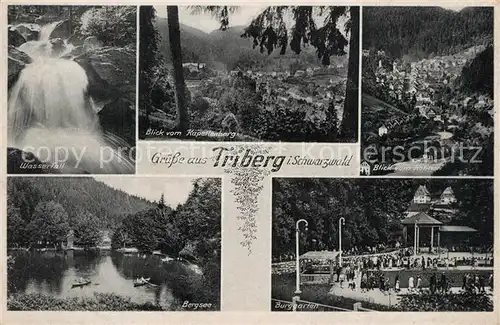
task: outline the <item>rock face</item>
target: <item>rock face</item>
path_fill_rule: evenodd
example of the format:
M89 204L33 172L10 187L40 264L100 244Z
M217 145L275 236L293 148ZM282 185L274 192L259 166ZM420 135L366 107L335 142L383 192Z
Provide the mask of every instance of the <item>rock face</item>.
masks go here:
M84 40L83 45L84 50L87 51L93 50L97 48L99 48L103 46L102 42L98 40L96 36L89 36Z
M83 46L79 45L81 46L76 46L68 53L61 57L67 59L72 59L81 55L85 53Z
M111 132L119 136L130 144L135 143L135 107L136 89L135 85L136 73L136 56L135 47L131 46L122 48L112 47L95 48L73 59L77 62L85 69L89 82L89 86L88 90L89 94L95 101L97 106L103 107L99 112L100 123L104 130Z
M13 25L9 27L9 31L14 31L18 33L27 41L33 40L37 40L40 32L40 27L38 24L26 23L20 23L22 24ZM9 38L9 45L19 46L21 44L17 45L11 44Z
M8 32L8 42L9 46L12 46L17 47L26 42L26 40L22 34L16 30L10 29L9 27Z
M61 38L53 38L55 39L51 39L50 42L52 45L52 51L55 55L59 55L65 51L66 50L66 46L64 42Z
M47 169L40 168L39 165L42 164L32 153L28 153L18 149L12 148L7 148L7 174L42 174L47 172ZM31 163L26 164L27 160Z
M101 126L107 131L118 135L130 145L134 145L135 141L135 104L130 102L125 98L120 98L120 99L105 105L98 114Z
M89 81L89 94L98 101L107 100L113 101L119 98L125 97L131 102L135 102L136 55L134 46L120 48L114 47L106 47L94 49L79 56L74 59L77 62L86 70Z
M8 86L9 88L14 84L17 79L20 72L25 66L27 64L31 63L31 58L25 53L20 51L13 46L9 46L8 51Z
M69 20L65 20L60 22L59 22L49 36L49 39L56 38L66 39L70 38L71 34L72 34L70 21Z

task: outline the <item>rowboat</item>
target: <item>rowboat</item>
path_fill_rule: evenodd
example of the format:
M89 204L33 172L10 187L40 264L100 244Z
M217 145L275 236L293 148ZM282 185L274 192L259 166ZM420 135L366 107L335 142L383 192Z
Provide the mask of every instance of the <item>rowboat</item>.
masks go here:
M143 279L138 279L134 280L134 287L141 286L148 284L149 284L149 282L151 278L141 278Z
M90 284L91 282L92 281L88 280L84 282L77 282L72 284L72 288L77 287L82 287Z

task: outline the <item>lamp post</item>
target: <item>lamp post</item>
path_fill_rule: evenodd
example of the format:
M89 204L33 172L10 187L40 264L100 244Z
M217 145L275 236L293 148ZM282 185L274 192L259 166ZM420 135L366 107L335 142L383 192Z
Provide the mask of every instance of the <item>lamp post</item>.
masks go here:
M414 232L414 254L412 255L416 256L417 254L418 245L417 240L417 235L418 237L417 230L418 232L417 227L417 222L415 219Z
M341 232L342 228L342 225L345 225L345 218L343 217L342 216L339 220L339 266L342 267L342 236Z
M305 231L307 231L308 221L304 219L299 219L296 223L296 289L295 294L297 295L301 294L300 287L300 266L299 253L300 255L299 248L299 235L300 229L299 227L301 222L305 222Z

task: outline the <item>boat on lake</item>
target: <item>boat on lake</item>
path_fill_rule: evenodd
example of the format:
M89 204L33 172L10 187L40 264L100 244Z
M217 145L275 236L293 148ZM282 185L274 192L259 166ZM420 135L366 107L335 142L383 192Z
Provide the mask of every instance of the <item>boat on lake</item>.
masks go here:
M141 286L143 286L147 284L151 284L149 282L151 278L139 278L141 279L137 278L139 279L134 280L134 287Z
M78 281L72 284L72 288L79 287L81 287L91 284L91 281L89 280L85 280L83 281Z
M116 251L127 254L128 253L138 253L139 251L138 249L134 247L129 248L123 247L125 248L120 248L116 250Z

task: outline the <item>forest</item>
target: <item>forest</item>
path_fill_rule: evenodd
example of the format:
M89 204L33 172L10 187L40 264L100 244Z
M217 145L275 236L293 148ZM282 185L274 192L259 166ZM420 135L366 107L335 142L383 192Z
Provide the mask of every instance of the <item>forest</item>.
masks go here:
M363 7L363 49L383 50L395 59L407 55L416 59L421 59L432 56L453 54L477 44L487 44L493 40L493 7L471 7L465 8L458 12L438 7Z
M304 243L302 247L303 251L327 249L329 250L338 249L338 221L340 217L346 218L342 233L344 248L372 246L379 244L388 244L394 241L401 233L402 228L400 222L409 206L419 185L426 185L433 198L440 195L445 188L450 186L454 192L457 200L456 208L458 212L453 217L453 224L469 226L478 230L478 236L485 245L493 245L493 180L395 179L376 179L363 178L355 180L331 179L273 179L273 208L272 251L273 257L294 253L295 220L303 218L309 221L308 232L302 232ZM439 220L443 216L430 214Z
M125 215L138 212L156 206L152 203L142 198L130 195L122 191L110 187L103 183L88 177L58 177L54 178L40 177L9 177L7 183L8 200L9 206L18 211L23 224L28 224L37 207L44 205L51 201L54 203L49 206L59 205L68 217L68 222L73 225L81 216L83 212L98 216L103 228L114 229L121 221ZM9 220L13 219L10 214Z
M90 178L48 178L44 177L30 178L13 177L8 179L8 211L7 234L9 247L28 247L42 241L56 244L64 242L70 230L75 232L75 242L93 247L99 243L100 237L91 234L109 230L113 233L112 244L115 248L126 246L133 246L147 252L159 249L176 256L183 248L216 249L220 243L220 179L197 179L187 201L173 209L165 205L164 195L160 196L157 203L114 189L103 183ZM200 242L207 247L196 246Z

